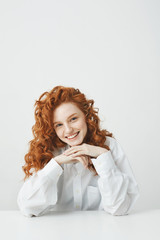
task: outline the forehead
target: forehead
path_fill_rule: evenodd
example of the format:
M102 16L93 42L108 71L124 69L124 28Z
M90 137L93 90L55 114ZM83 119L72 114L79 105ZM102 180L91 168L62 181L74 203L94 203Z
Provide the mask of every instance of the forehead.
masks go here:
M84 115L83 114L83 113L75 104L71 103L63 103L55 109L53 113L53 118L54 122L56 121L60 121L66 119L71 115L75 113L80 114Z

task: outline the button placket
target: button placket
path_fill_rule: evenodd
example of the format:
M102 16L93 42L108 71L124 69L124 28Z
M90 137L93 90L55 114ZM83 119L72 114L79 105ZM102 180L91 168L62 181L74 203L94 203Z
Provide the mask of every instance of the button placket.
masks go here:
M75 176L73 183L73 187L74 203L74 208L77 210L81 209L82 203L82 199L81 184L81 178L80 174L77 174L77 176Z

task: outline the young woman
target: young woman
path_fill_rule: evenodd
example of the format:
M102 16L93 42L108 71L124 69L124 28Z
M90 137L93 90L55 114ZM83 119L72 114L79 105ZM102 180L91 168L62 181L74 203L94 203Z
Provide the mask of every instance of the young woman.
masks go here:
M93 107L94 101L86 99L85 95L77 89L58 86L50 91L43 93L35 104L35 124L32 128L34 139L30 141L30 146L29 151L25 156L25 164L23 168L25 176L23 185L18 195L18 204L21 211L26 217L39 216L50 211L94 210L103 210L113 215L124 215L129 213L133 207L139 195L138 187L129 163L120 145L110 132L100 129L100 120L98 116L98 111Z

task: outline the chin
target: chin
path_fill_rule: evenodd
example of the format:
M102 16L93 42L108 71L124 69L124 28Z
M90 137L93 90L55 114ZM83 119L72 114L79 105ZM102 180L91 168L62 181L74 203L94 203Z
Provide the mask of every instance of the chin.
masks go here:
M76 141L72 143L67 143L71 146L77 146L82 144L82 141L77 141L76 143Z

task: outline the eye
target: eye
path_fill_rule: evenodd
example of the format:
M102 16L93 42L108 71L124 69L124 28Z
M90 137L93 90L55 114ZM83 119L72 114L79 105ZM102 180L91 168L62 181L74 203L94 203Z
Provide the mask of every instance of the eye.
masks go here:
M71 117L71 121L73 121L77 119L77 117L73 117L72 119Z
M58 124L54 126L56 127L56 128L61 126L63 124Z

